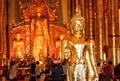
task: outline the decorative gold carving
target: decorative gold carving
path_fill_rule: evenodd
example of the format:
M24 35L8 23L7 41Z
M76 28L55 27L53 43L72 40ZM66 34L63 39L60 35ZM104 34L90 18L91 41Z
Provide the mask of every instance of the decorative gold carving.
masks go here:
M47 5L45 6L47 6L50 18L50 21L56 21L58 17L58 10L59 4L59 0L45 0L45 1Z
M32 1L27 0L23 1L19 0L19 4L20 8L19 6L20 11L21 19L23 19L27 22L31 20L28 20L32 17L33 17L37 14L36 10L37 12L38 7L42 9L42 13L41 13L43 16L48 18L48 16L50 21L54 21L57 20L58 16L57 17L58 14L59 0L30 0Z

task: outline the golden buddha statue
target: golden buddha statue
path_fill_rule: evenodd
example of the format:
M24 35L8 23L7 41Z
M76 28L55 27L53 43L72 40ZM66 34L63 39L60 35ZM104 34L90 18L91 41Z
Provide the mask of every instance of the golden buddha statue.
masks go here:
M46 18L42 16L41 11L42 13L42 9L39 7L38 6L37 12L37 16L33 18L32 17L31 24L31 28L34 33L35 31L34 37L36 37L32 40L34 40L33 43L33 57L37 59L38 61L41 54L42 54L43 57L46 57L47 55L47 48L49 44L49 40L48 27L47 19Z
M61 33L56 41L55 45L56 49L56 53L54 57L54 58L58 59L61 58L61 48L62 42L64 39L64 35Z
M67 39L63 41L62 48L62 54L65 55L61 58L66 58L66 56L69 61L69 65L67 73L67 81L98 81L98 75L96 69L96 63L94 55L95 53L95 44L93 40L85 41L84 31L85 25L85 21L83 17L78 13L77 12L73 18L72 18L71 22L72 36Z
M16 58L23 58L24 54L23 56L24 46L24 41L23 40L20 32L17 32L16 35L15 39L13 41L13 47L14 53Z

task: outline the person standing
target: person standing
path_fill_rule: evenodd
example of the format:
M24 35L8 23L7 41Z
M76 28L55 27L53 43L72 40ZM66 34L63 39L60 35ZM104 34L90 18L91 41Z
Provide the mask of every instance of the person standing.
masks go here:
M2 81L2 77L3 71L3 67L4 66L0 65L0 81Z
M12 64L13 64L10 69L9 76L10 81L17 81L17 72L18 70L17 69L19 65L19 63L18 62L14 62L13 60Z
M67 60L66 58L63 62L62 66L64 74L63 75L62 74L64 81L66 81L67 72L69 65Z
M99 81L102 81L103 74L101 65L99 64L101 63L97 63L97 70L99 77Z
M41 68L39 64L39 61L37 61L36 64L36 68L35 68L37 79L37 81L39 81L41 72Z
M64 81L62 77L63 72L64 74L62 66L59 64L55 64L55 65L53 69L53 74L54 78L53 81Z
M109 61L107 66L106 67L104 74L105 74L105 81L110 81L112 74L113 66L112 61Z
M36 66L34 62L32 65L31 63L30 75L30 80L28 81L36 81L36 77L35 70Z

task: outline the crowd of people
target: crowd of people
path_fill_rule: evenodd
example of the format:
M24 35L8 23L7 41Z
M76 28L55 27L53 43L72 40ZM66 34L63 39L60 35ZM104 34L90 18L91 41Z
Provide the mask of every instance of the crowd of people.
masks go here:
M39 61L34 62L36 61L34 61L29 63L29 62L22 61L18 60L10 60L12 61L8 64L10 65L1 66L0 68L2 72L3 70L2 74L1 72L0 81L3 81L3 77L4 79L4 81L15 81L21 80L26 81L65 81L66 79L67 70L68 66L67 60L65 60L62 62L61 62L57 60L56 59L54 63L54 60L51 59L53 61L51 62L47 62L48 60L50 61L50 58L49 57L46 61L46 62L42 63ZM25 69L26 68L28 69Z
M107 65L105 62L103 64L99 63L97 63L97 70L99 77L99 81L111 81L111 78L113 81L117 81L117 79L120 79L120 70L119 72L120 67L118 67L116 70L113 64L112 61L108 61ZM118 73L117 75L115 71L115 69ZM119 64L118 63L118 65L119 65Z
M55 63L54 60L51 62L47 62L47 60L44 67L44 63L42 64L41 65L40 61L32 62L26 66L25 66L26 62L22 61L17 61L19 60L15 61L16 60L12 61L11 61L9 66L0 66L0 81L3 81L3 79L6 81L7 80L12 81L18 81L18 79L21 79L25 81L66 81L67 71L69 65L67 60L65 58L65 60L61 62L56 60L55 59ZM116 75L115 70L116 72L116 68L117 68L117 72L119 72L120 72L120 71L119 71L120 67L116 67L114 67L112 61L110 61L106 64L107 63L100 64L102 63L97 63L97 71L99 75L99 81L111 81L112 78L115 81L117 81L116 78L120 78L120 73L117 74L119 75ZM20 66L25 67L29 67L27 68L29 69L23 72L27 72L23 74L25 75L22 74L22 71L20 75L22 76L19 76L18 74L19 70L18 68L22 67ZM50 61L50 58L47 59ZM6 80L5 80L4 78L6 78ZM24 78L26 77L27 79ZM117 65L119 66L119 64ZM3 78L1 77L5 77ZM4 72L1 72L2 71Z

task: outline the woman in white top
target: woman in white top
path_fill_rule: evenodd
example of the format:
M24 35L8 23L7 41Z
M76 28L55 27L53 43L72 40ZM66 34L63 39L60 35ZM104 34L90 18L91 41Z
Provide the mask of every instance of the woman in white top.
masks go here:
M41 68L39 64L39 60L38 62L37 60L36 65L35 71L37 76L37 81L39 81L41 72Z
M18 70L17 69L19 65L19 63L17 62L15 63L14 61L13 64L11 68L10 67L9 77L10 81L17 81L17 72Z

